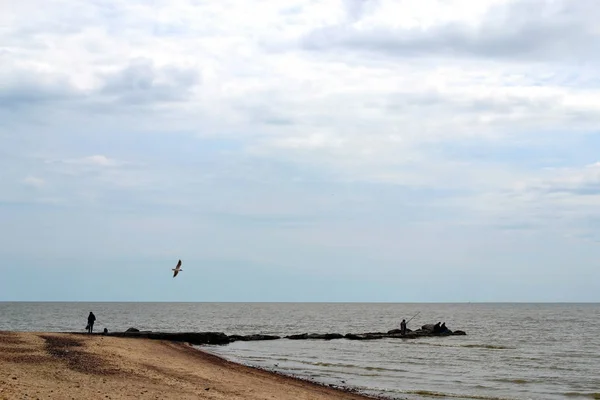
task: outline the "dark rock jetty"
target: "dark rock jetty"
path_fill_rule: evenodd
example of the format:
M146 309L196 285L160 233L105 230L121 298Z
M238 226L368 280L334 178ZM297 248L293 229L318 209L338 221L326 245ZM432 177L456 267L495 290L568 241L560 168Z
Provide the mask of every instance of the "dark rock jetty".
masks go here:
M195 345L202 345L206 344L221 345L239 341L277 340L283 338L280 336L259 334L245 335L227 335L221 332L179 332L171 333L163 332L141 331L135 328L130 328L123 332L109 332L99 333L100 335L120 337L137 338L143 338L159 340L164 340L189 343ZM433 325L425 325L414 331L407 329L404 336L398 328L387 332L349 333L344 335L337 333L327 333L323 334L313 333L305 333L285 336L284 339L295 340L332 340L336 339L359 340L373 340L386 338L403 339L413 339L425 337L444 336L454 336L467 335L464 331L459 330L453 331L447 330L443 332L434 332ZM83 335L88 333L75 332Z

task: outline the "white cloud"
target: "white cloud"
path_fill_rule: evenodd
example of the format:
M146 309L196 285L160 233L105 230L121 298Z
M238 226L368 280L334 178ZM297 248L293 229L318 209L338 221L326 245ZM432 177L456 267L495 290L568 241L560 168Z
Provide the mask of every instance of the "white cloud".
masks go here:
M90 166L109 167L120 165L117 161L107 157L103 155L92 155L90 156L74 159L68 159L63 161L64 163Z
M24 184L37 188L41 188L45 186L46 185L46 181L38 177L33 176L29 175L23 181Z
M170 66L158 68L148 59L133 59L126 67L104 75L101 93L106 96L113 97L127 104L136 103L181 101L188 98L199 79L199 72L193 68L182 68L175 66Z
M316 50L336 49L343 51L357 51L369 53L382 53L397 57L425 57L442 58L450 56L539 61L551 60L563 63L596 60L598 34L593 16L598 10L598 4L592 0L571 1L523 0L524 1L474 2L454 1L450 2L426 1L420 8L404 2L383 2L371 18L353 24L341 23L317 28L302 38L302 43L307 49Z
M1 16L7 38L0 54L0 73L11 88L0 93L0 105L24 104L19 114L6 114L8 123L26 125L36 120L56 130L71 130L73 137L81 138L90 131L104 129L128 131L191 132L201 137L217 137L240 143L241 149L256 157L290 162L304 168L321 170L344 181L359 181L426 186L475 186L484 190L505 188L513 181L538 172L521 170L506 160L492 166L449 157L435 148L471 141L524 143L524 147L534 148L545 140L542 132L563 130L571 135L590 132L600 124L600 84L593 66L582 67L560 62L576 49L581 57L593 41L572 45L580 35L594 35L590 17L597 3L556 1L426 1L417 5L404 1L328 1L315 4L302 0L291 5L273 1L244 6L237 2L201 3L184 0L147 4L143 2L75 3L63 0L40 12L35 1L24 2ZM90 167L117 167L120 163L103 155L64 160L66 164ZM555 50L544 46L547 37L531 34L541 32L569 32ZM551 57L551 62L539 62L521 56L524 44ZM301 40L322 40L319 51L304 51ZM404 60L398 60L398 49L404 45L419 51L403 53ZM325 29L336 35L314 36ZM502 48L483 44L502 42ZM452 52L438 51L440 45ZM593 63L593 51L586 58ZM30 18L19 18L26 11Z
M545 177L523 182L517 183L517 189L534 191L546 193L557 193L578 195L582 196L591 195L596 195L600 196L600 162L596 162L580 168L551 168L546 171Z

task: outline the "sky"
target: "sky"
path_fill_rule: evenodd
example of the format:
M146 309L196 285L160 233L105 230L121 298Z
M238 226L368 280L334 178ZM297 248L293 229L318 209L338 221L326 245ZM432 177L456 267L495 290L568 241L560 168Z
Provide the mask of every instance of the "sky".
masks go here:
M600 37L598 0L352 0L232 1L172 0L0 0L0 301L242 301L407 302L600 302ZM183 271L174 279L171 270L181 258Z

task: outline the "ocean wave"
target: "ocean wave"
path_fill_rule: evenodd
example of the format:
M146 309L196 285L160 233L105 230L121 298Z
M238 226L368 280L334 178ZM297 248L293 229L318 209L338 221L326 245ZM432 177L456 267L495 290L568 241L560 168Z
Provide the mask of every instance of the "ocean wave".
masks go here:
M322 367L331 367L352 368L359 369L369 371L379 371L402 372L408 372L407 370L403 369L394 368L376 367L360 365L352 364L341 363L321 362L310 362L299 360L296 361L305 364L317 366Z
M408 371L403 369L393 368L373 367L361 367L364 369L370 371L384 371L403 372L410 372Z
M252 356L245 356L244 358L250 361L267 361L267 362L272 360L274 359L270 357Z
M588 393L580 392L567 392L563 394L567 397L581 397L591 399L600 399L600 392L586 392Z
M493 379L493 381L500 382L512 383L517 384L523 384L534 383L537 381L533 380L529 380L521 378L495 378L497 379Z
M418 396L437 398L457 398L464 399L487 400L513 400L515 399L498 397L477 395L461 394L449 393L432 391L424 390L416 390L414 391L402 391L402 393L407 394L420 395Z
M485 344L460 344L456 345L450 344L429 343L425 342L419 343L414 342L410 344L421 346L428 346L441 347L464 348L476 348L487 349L498 350L517 349L514 347L510 347L501 345Z
M546 369L560 371L578 371L578 369L564 367L559 365L549 365L540 367L541 369L545 368Z
M511 349L515 349L514 347L510 347L499 345L476 344L467 344L465 345L460 345L460 347L471 348L475 348L494 349L498 350Z
M297 362L304 364L312 365L322 367L331 367L352 368L359 368L360 366L352 364L339 363L329 362L310 362L301 360L297 360Z

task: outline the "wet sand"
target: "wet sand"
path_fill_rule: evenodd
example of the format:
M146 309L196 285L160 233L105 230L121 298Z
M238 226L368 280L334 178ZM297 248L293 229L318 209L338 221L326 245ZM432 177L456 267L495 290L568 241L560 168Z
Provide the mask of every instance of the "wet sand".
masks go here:
M86 398L109 399L220 399L338 400L364 400L368 397L233 363L183 344L156 340L106 337L99 335L87 335L43 333L0 332L0 399L77 399Z

